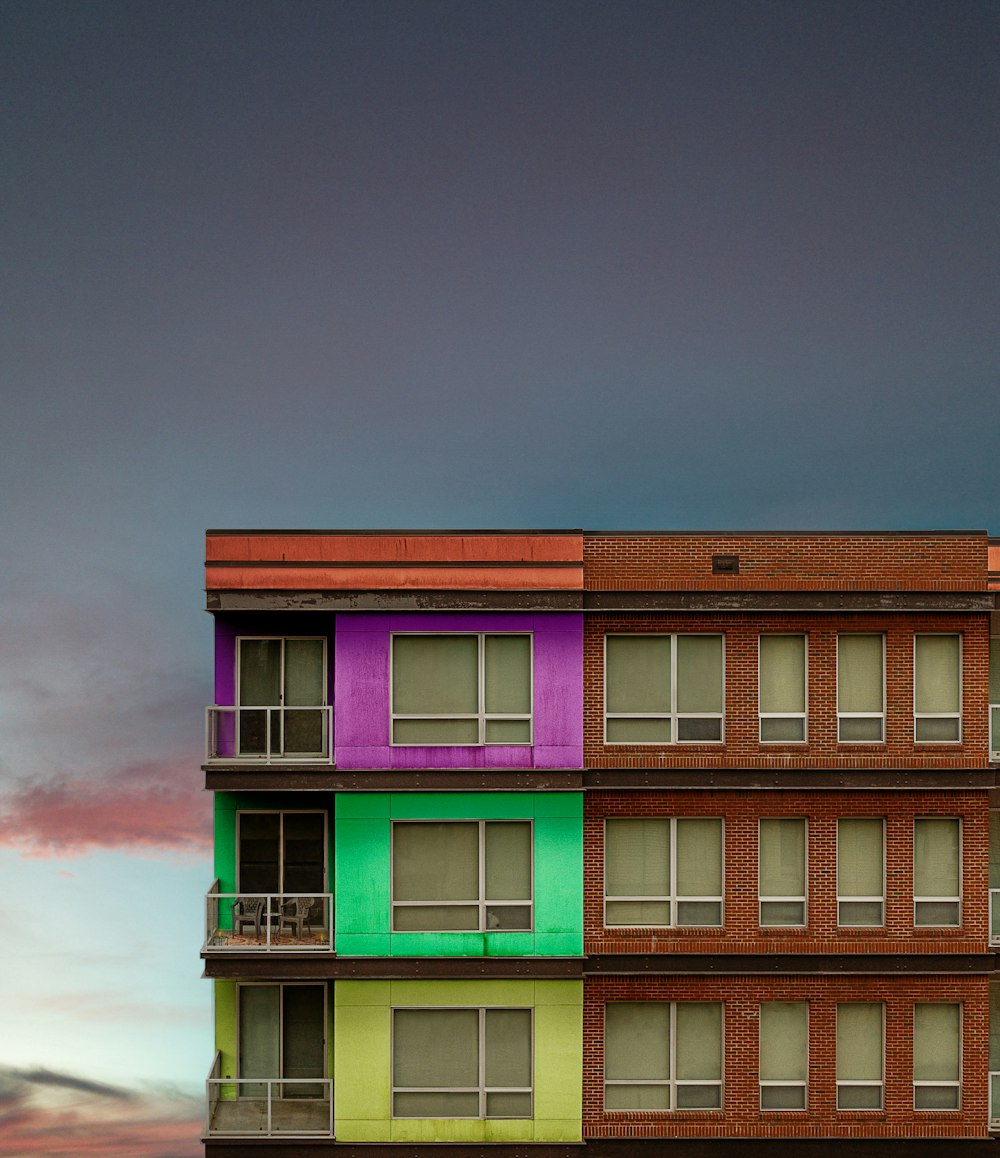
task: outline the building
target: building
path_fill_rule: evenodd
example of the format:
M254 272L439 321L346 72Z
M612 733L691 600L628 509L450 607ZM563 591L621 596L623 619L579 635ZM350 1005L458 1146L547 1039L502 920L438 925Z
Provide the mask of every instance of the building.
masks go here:
M437 1143L454 1155L582 1156L905 1155L991 1155L1000 1118L1000 851L995 763L1000 763L1000 638L1000 548L982 532L713 534L708 533L209 531L206 603L215 620L215 704L207 709L205 777L215 800L215 879L206 896L204 963L215 992L216 1053L208 1080L207 1156L229 1158L258 1148L269 1157L428 1152Z

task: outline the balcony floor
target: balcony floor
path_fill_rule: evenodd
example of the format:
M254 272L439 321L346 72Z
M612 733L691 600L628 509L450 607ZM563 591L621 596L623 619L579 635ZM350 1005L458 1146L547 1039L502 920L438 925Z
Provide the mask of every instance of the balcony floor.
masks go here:
M281 951L298 950L331 951L331 941L329 929L314 928L312 932L307 932L300 938L286 930L280 936L273 931L269 943L263 931L259 939L249 932L236 933L230 930L216 930L206 943L206 950L222 950L245 951L262 950Z
M292 1135L315 1135L332 1136L329 1100L317 1098L274 1099L271 1104L271 1134ZM213 1108L208 1131L209 1135L267 1134L267 1098L240 1098L235 1100L219 1100Z

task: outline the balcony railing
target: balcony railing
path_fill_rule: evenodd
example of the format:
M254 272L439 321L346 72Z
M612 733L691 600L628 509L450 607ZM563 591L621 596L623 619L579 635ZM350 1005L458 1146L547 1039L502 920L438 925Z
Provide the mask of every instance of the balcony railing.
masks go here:
M233 1078L221 1076L221 1055L217 1052L206 1082L208 1110L206 1136L219 1137L249 1136L260 1137L334 1137L334 1116L331 1078Z
M205 897L205 952L333 952L332 896L328 893L260 894L218 892L219 882L215 880Z
M1000 704L990 704L989 709L989 747L990 759L994 761L1000 761Z
M992 1130L1000 1129L1000 1072L992 1070L989 1074L989 1125Z
M206 762L312 763L332 763L332 706L301 707L289 706L212 706L206 709Z

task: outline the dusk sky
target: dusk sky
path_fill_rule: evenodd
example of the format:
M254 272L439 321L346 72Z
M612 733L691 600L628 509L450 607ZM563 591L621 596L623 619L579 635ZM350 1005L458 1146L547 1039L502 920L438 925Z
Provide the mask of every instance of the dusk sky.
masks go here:
M0 279L2 609L0 616L0 908L0 1157L195 1158L212 1043L209 982L199 980L203 893L210 883L210 801L200 769L211 656L201 568L205 527L716 529L986 528L1000 535L997 452L1000 441L1000 5L994 0L644 0L0 0Z

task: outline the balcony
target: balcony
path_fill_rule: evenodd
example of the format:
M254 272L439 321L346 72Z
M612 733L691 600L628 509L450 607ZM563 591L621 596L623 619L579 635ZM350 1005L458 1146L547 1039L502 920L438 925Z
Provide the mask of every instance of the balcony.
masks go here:
M206 1082L208 1110L206 1137L334 1137L332 1080L328 1078L221 1078L221 1055L217 1052Z
M226 706L214 705L206 708L206 763L316 764L332 764L332 706Z
M332 896L328 893L264 894L220 893L217 878L207 893L205 900L205 937L203 952L333 952Z

